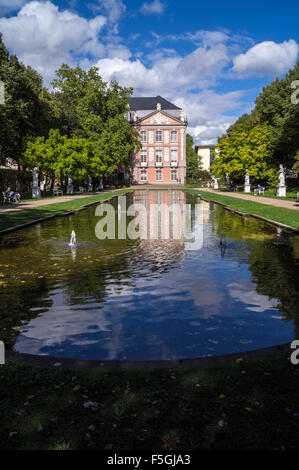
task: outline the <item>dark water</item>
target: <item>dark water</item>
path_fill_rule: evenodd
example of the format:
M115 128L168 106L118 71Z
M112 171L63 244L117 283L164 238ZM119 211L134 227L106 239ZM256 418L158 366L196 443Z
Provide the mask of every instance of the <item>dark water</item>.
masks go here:
M151 191L127 194L127 206L133 202L142 203L148 208L155 202L168 206L175 201L182 211L170 219L170 226L177 222L178 236L174 239L142 240L138 239L100 240L95 236L95 227L101 218L95 215L96 205L69 217L59 218L4 236L0 240L0 339L10 348L20 352L63 357L98 359L139 360L187 358L237 352L284 343L299 337L299 237L256 219L237 216L212 203L201 202L194 196L178 191ZM192 205L187 217L196 236L193 243L184 241L184 229L180 226L185 202ZM78 245L75 249L67 246L73 229L77 233ZM115 218L117 231L123 216L120 209ZM157 219L157 232L160 237L163 215ZM220 246L221 232L225 232L225 244ZM115 198L112 205L117 209L119 204ZM196 202L200 208L195 212Z

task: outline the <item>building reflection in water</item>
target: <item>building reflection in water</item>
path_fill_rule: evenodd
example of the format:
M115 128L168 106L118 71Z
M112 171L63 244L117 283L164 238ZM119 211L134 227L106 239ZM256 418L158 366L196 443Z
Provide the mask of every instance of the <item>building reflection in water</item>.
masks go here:
M131 215L136 214L135 224L139 227L140 240L139 249L148 257L156 259L156 261L181 257L182 260L186 250L197 250L202 248L203 244L203 236L204 208L203 204L186 204L185 193L180 190L142 190L134 192L133 200L134 210Z

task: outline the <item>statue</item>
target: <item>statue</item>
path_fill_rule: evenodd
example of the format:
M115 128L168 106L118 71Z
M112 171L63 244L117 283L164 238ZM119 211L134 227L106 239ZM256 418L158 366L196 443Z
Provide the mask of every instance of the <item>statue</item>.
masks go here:
M156 108L159 112L161 109L161 104L159 103L157 103Z
M71 175L68 175L67 193L68 194L73 194L73 190L72 177Z
M39 198L41 197L41 193L39 185L38 170L37 166L36 168L35 166L32 171L32 198Z
M247 170L246 171L245 178L244 191L245 193L249 193L251 192L250 177L250 176Z
M93 191L92 178L90 175L88 178L88 192L92 192Z
M215 190L218 190L219 189L218 184L218 180L213 174L211 177L213 181L213 185Z
M280 164L279 171L279 186L284 186L285 184L285 178L284 169L282 164Z
M184 122L186 121L186 114L184 113L184 109L182 108L180 115L180 120Z
M285 178L285 174L284 169L282 164L280 164L279 169L279 173L278 177L279 179L279 183L277 186L277 190L276 195L279 197L286 197L286 189Z
M230 191L230 178L228 173L226 173L226 191Z

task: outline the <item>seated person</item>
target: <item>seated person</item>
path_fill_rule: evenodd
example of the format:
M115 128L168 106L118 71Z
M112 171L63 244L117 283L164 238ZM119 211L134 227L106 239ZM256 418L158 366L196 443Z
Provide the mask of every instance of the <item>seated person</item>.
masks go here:
M5 197L10 197L11 193L11 189L9 186L4 192Z
M264 191L264 188L259 184L257 188L259 193L260 193Z
M14 192L9 186L5 191L4 193L5 197L9 198L11 201L18 202L20 201L20 194L18 192Z

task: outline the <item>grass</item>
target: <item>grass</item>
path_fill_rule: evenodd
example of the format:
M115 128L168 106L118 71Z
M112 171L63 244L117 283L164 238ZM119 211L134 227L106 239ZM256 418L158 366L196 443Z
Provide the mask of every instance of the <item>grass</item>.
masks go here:
M51 216L78 209L84 205L99 201L110 199L111 197L131 191L130 189L120 189L122 190L107 192L96 195L83 197L67 202L61 202L56 198L58 202L51 204L35 208L25 209L14 212L0 214L0 231L9 228L13 227L45 217Z
M264 217L271 220L288 225L295 228L299 228L299 210L297 214L297 212L293 210L261 204L243 199L238 199L233 197L220 195L216 193L211 193L198 190L186 189L184 190L194 194L201 194L205 200L214 201L219 202L228 206L229 207L242 212L246 214L252 214Z
M9 363L0 367L0 449L62 450L83 449L113 449L117 450L140 449L188 450L203 449L297 449L299 440L299 370L285 357L244 362L240 360L232 365L218 365L179 370L149 370L108 372L96 370L82 371L53 368L47 369Z

